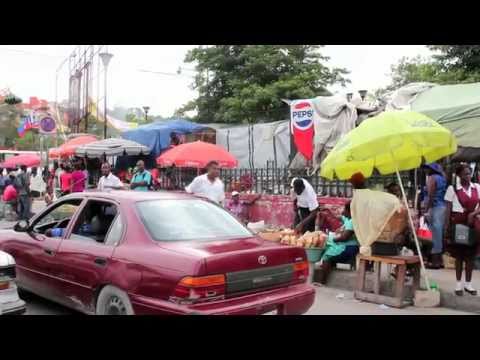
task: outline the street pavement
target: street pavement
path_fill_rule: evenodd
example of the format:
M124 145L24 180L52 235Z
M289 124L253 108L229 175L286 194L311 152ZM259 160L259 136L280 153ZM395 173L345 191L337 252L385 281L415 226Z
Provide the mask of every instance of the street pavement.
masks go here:
M330 288L322 287L316 287L316 297L315 302L311 309L308 311L307 315L473 315L469 313L443 308L417 308L412 306L401 309L397 309L364 302L360 302L354 299L352 292ZM27 304L27 315L79 315L79 313L26 292L22 292L21 297Z
M316 298L314 304L306 315L473 315L468 313L440 307L436 308L419 308L411 306L401 309L392 308L387 306L358 301L354 299L353 292L320 286L316 288Z
M309 315L464 315L469 313L443 308L434 308L428 309L412 307L408 307L403 309L397 309L370 303L360 302L353 298L353 292L320 286L316 286L316 297L315 302L311 309L306 313ZM54 303L30 293L22 291L20 294L21 298L27 303L27 315L78 315L79 313L75 311ZM32 211L37 212L41 210L43 206L43 202L38 201L34 203ZM0 219L0 228L12 227L15 224Z

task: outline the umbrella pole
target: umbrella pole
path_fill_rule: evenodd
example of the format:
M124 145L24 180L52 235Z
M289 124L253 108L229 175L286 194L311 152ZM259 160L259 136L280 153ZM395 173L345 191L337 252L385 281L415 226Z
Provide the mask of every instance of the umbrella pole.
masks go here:
M430 283L427 274L421 251L420 246L415 229L410 211L408 204L408 202L403 185L402 180L399 173L398 166L397 164L396 166L396 173L399 184L405 204L407 210L409 222L414 238L418 254L420 259L421 267L423 271L426 285L427 286L427 290L430 290Z

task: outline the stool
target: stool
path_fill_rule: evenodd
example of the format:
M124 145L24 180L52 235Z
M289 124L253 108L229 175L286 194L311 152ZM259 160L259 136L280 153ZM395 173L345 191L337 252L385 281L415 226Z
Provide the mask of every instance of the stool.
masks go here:
M398 308L402 308L412 302L406 302L404 293L405 287L405 280L407 267L411 269L413 273L413 294L419 288L420 282L420 260L418 256L367 256L359 255L359 268L357 274L357 287L354 296L356 299L379 304L384 304ZM397 265L398 270L397 277L395 281L395 288L393 297L380 294L381 268L381 263L389 265ZM374 266L374 285L373 294L365 291L365 287L366 267L368 262L373 262Z

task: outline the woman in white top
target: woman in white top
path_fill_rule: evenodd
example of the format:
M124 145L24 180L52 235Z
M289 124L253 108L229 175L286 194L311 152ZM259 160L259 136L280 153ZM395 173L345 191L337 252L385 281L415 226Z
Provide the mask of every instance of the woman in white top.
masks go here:
M462 164L457 167L455 174L460 181L455 181L455 185L449 186L445 195L445 199L447 206L445 224L446 239L453 233L452 228L457 224L467 225L475 231L476 244L472 246L460 245L451 243L447 245L448 252L455 258L456 276L457 283L455 290L455 294L459 296L463 296L463 290L472 295L477 295L477 291L473 287L471 283L472 275L480 230L480 220L477 218L480 213L480 185L476 183L471 183L471 172L470 167L466 164ZM465 287L461 282L462 277L463 263L465 263Z

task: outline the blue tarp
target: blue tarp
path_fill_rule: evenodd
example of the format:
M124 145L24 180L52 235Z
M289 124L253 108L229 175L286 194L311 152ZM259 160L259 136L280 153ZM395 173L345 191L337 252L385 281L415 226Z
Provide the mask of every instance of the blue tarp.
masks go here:
M125 139L131 140L146 146L151 150L151 155L156 157L170 145L170 134L174 132L181 135L198 132L208 128L207 127L181 119L173 119L166 121L159 121L149 124L141 126L135 129L124 131L121 136Z

